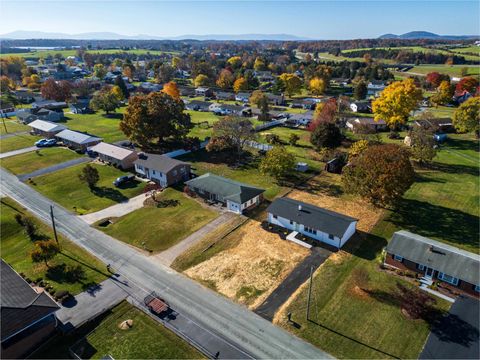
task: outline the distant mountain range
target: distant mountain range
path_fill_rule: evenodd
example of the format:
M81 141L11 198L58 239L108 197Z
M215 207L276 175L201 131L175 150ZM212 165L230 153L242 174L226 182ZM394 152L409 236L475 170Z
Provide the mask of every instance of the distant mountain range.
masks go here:
M20 30L0 35L0 38L5 39L23 40L24 39L60 39L83 40L181 40L185 39L200 40L270 40L289 41L310 40L307 38L286 34L215 34L199 35L189 34L180 36L166 37L148 35L142 34L131 36L118 34L111 32L92 32L76 34L56 33L52 32L26 31Z
M479 38L479 35L440 35L433 33L425 31L413 31L401 35L389 34L385 34L379 37L379 39L423 39L444 40L459 40L472 39Z

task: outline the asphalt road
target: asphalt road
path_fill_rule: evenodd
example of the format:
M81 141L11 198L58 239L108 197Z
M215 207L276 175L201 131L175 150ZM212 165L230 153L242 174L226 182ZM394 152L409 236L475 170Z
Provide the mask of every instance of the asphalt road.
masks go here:
M283 359L310 359L331 358L328 354L282 329L277 327L249 310L210 290L165 266L153 261L135 249L91 227L82 220L58 205L54 204L57 230L71 240L96 256L105 263L110 263L114 269L130 282L147 291L156 291L176 310L215 336L224 340L232 348L244 353L245 357ZM0 169L1 193L12 198L28 209L46 223L50 222L49 207L53 202L29 187L4 169Z
M81 157L50 166L48 167L37 170L30 173L19 175L18 177L21 181L25 181L26 179L47 174L61 170L70 167L83 163L92 161L92 159L87 157Z

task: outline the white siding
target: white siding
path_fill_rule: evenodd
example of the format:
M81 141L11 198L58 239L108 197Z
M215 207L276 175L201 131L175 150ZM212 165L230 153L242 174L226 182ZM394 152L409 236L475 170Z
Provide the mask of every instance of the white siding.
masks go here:
M347 230L341 239L335 235L332 240L329 234L316 229L316 235L306 231L304 225L293 222L293 225L290 220L277 216L276 218L270 213L268 213L268 222L272 224L280 226L293 231L297 231L302 234L335 247L341 248L355 232L356 228L356 222L352 222L349 226Z
M356 231L356 226L357 222L355 221L350 224L343 236L341 240L341 244L340 247L344 247L343 246L353 235Z
M228 211L234 212L235 213L240 214L242 213L241 206L240 204L232 202L233 201L227 200L227 207Z

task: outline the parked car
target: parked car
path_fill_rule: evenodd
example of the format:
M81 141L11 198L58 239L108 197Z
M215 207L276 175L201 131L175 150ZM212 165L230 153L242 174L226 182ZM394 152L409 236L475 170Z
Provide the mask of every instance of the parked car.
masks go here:
M57 144L57 141L54 139L41 139L41 140L36 141L34 145L38 147L48 147L53 146Z
M123 175L125 176L118 177L113 183L116 187L120 187L120 186L132 181L135 179L135 175Z

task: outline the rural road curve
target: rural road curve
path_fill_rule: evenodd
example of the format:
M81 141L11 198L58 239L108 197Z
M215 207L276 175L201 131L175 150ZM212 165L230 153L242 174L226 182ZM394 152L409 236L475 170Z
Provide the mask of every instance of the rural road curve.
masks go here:
M129 246L91 227L85 222L18 180L18 178L4 169L0 169L1 193L15 200L46 223L50 223L49 206L53 204L58 231L76 244L88 251L105 263L110 263L116 271L140 288L160 294L173 308L187 317L218 338L230 345L231 349L248 355L243 356L265 359L314 359L331 358L330 355L276 326L240 305L204 287L190 279L155 261Z

